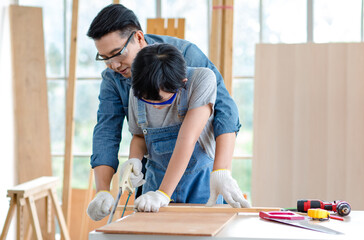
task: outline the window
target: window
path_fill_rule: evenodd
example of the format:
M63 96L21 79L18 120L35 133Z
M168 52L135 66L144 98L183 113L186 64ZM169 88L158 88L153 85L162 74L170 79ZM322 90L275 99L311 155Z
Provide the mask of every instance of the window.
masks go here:
M251 167L254 160L253 151L253 116L255 44L262 42L267 43L303 43L307 41L308 32L312 31L314 42L363 41L363 18L362 14L363 0L354 0L345 2L338 0L313 0L312 8L308 7L310 0L234 0L234 14L233 97L238 106L242 127L237 138L233 163L233 174L243 191L250 193ZM101 9L113 1L102 1L93 0L79 2L78 32L78 56L75 111L74 162L73 172L74 176L72 183L75 188L86 188L89 171L89 159L92 149L92 132L95 124L98 105L99 86L101 81L100 73L105 68L104 64L94 61L96 49L92 40L88 39L86 33L92 20ZM43 7L46 57L47 66L49 113L54 175L62 177L63 171L63 162L65 130L65 98L66 80L68 68L69 40L70 33L72 0L20 0L18 4ZM170 0L154 1L148 0L121 0L120 2L135 12L139 19L144 31L146 31L146 19L157 17L157 12L164 18L171 17L175 18L182 17L186 18L186 39L194 43L207 55L209 38L208 31L211 2L207 0L184 1ZM125 122L123 132L123 139L119 153L125 158L128 154L131 136ZM313 25L306 24L311 21ZM312 19L307 18L312 15Z

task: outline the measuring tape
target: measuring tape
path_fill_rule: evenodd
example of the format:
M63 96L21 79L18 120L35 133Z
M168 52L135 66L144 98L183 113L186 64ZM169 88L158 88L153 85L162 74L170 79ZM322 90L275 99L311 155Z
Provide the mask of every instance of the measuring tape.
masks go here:
M323 221L330 219L329 218L343 221L344 219L342 217L334 216L330 216L330 214L327 210L321 209L308 209L307 213L309 217L310 217L314 220L318 220Z

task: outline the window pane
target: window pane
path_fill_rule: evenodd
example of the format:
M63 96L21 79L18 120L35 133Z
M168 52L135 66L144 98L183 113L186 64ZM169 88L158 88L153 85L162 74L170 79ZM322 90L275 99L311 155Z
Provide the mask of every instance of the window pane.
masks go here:
M254 83L253 79L234 79L233 84L233 98L236 103L238 107L240 120L242 126L237 136L235 148L234 155L252 155L253 133L253 109L254 87Z
M47 77L64 77L64 69L65 64L64 60L64 23L63 25L64 15L63 17L64 7L63 0L54 0L50 1L38 0L20 0L19 3L20 5L29 6L42 7L43 19L44 34L46 62L46 71Z
M195 44L208 56L208 8L206 0L183 1L177 0L162 0L162 18L186 18L185 35L185 39Z
M103 8L111 3L111 1L94 1L79 1L79 6L78 29L78 36L77 49L78 53L77 58L77 77L100 77L101 73L106 66L103 62L95 61L95 58L97 51L93 40L86 36L89 27L92 21L99 11ZM69 17L69 26L71 26L71 11ZM69 42L69 34L67 39ZM72 8L72 1L70 4ZM70 51L68 47L67 52Z
M259 22L259 0L241 0L234 2L234 10L235 8L234 17L234 41L233 52L234 56L233 63L233 76L254 76L254 66L255 48L255 44L259 42L259 33L260 29Z
M306 14L307 5L306 0L264 0L263 3L263 23L262 27L263 35L263 42L270 43L293 43L306 42L307 38L307 12Z
M93 80L78 80L76 84L75 114L75 122L74 145L73 153L91 153L92 149L92 142L93 130L97 120L97 112L99 101L98 102L99 89L101 81Z
M156 16L156 1L152 0L153 1L137 0L121 0L120 3L124 5L126 7L130 9L135 13L138 18L141 25L143 31L146 32L146 28L147 18L155 18Z
M248 200L251 201L251 179L252 165L252 161L250 158L249 160L243 159L234 159L232 162L232 175L237 182L239 186L243 193L246 193L248 196Z
M52 153L58 153L64 154L65 134L65 80L48 80L48 98L49 120L50 128L51 150Z
M343 42L360 41L361 37L361 7L362 1L360 0L343 1L339 0L315 0L314 3L314 42Z

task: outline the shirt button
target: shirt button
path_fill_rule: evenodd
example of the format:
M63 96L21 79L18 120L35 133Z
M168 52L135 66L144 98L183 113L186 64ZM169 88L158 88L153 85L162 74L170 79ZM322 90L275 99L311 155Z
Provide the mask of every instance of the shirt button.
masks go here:
M143 134L147 134L147 130L145 129L143 129Z

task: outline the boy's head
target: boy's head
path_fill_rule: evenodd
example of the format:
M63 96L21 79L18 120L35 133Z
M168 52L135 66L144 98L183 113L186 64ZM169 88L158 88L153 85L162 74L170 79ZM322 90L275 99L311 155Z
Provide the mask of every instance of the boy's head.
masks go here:
M145 47L139 51L132 65L132 85L135 96L140 99L159 101L163 100L163 96L161 96L161 91L167 93L176 93L178 89L183 88L187 77L187 73L186 64L182 55L178 49L169 44L154 44Z
M119 31L123 38L124 37L129 34L133 31L141 30L140 24L134 12L120 4L110 4L101 10L98 14L93 20L91 24L87 33L87 36L95 40L99 40L101 38L105 35L112 32Z

